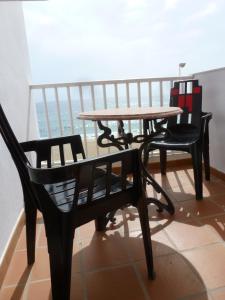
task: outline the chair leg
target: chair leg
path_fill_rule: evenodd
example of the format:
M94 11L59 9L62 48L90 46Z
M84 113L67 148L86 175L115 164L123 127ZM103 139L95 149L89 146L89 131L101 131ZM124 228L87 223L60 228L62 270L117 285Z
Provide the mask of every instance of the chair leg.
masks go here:
M167 157L167 151L164 149L160 149L160 167L161 173L162 175L166 175L166 171Z
M52 300L70 300L71 272L72 263L73 243L73 235L68 232L68 236L64 235L64 237L55 235L53 236L47 237L48 243L49 256L50 264L51 280Z
M146 261L147 266L148 276L149 278L154 279L155 277L153 261L153 255L151 237L149 223L148 211L146 203L144 198L140 198L138 202L137 207L139 214L140 221L142 232L144 245Z
M107 223L107 219L106 216L101 216L95 219L95 227L96 231L104 231L106 228Z
M146 146L144 149L144 153L143 162L145 166L147 166L149 158L149 152L152 150L148 147L150 146Z
M200 147L196 144L195 144L192 149L191 151L193 166L194 176L195 188L196 196L196 200L199 200L203 198L202 183L202 152L201 147Z
M25 199L25 208L26 228L26 235L27 255L27 259L28 265L32 265L34 263L35 259L35 251L36 231L36 226L37 210L30 201L29 199Z
M150 127L149 128L150 125L148 120L143 120L143 132L145 136L147 136L149 131ZM147 165L149 157L149 152L150 150L148 146L146 146L144 150L144 155L143 159L144 165Z
M209 144L205 144L203 148L203 152L204 164L205 174L205 178L208 182L210 179L210 165L209 150Z

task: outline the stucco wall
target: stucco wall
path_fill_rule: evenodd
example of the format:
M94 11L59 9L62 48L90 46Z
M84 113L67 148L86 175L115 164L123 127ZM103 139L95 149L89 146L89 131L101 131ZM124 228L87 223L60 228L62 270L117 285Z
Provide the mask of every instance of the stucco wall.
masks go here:
M0 102L16 135L20 141L26 140L27 128L28 104L29 89L28 85L29 75L29 60L25 32L22 6L22 2L0 2L0 90ZM21 187L18 175L4 142L0 135L0 257L1 257L8 240L10 234L23 206L23 200Z
M212 70L195 74L194 75L195 78L198 78L203 87L203 110L208 111L213 113L213 118L210 123L210 152L211 166L215 168L220 171L225 172L225 68L220 68L222 69Z

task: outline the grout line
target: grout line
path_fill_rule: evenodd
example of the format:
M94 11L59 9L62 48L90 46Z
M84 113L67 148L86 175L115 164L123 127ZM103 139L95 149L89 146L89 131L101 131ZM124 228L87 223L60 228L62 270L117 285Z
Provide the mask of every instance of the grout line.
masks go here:
M79 264L81 279L82 284L83 300L88 300L88 291L86 278L85 274L87 273L84 270L84 261L83 250L82 252L83 247L81 249L81 246L83 246L82 243L80 240L79 242L76 243L79 243L79 254L78 252L79 258Z
M142 291L143 291L144 296L145 300L151 300L151 298L144 283L142 279L142 277L138 269L136 264L134 263L132 263L132 268L137 278L137 279Z
M204 297L206 293L207 297L208 298L204 298L202 299L212 300L211 295L208 295L209 291L207 291L207 288L206 290L195 294L193 294L186 296L182 297L176 300L194 300L198 299L195 297L198 296L196 297L202 296Z
M200 221L208 218L212 218L216 217L223 216L225 215L225 211L220 213L219 213L206 216L198 217L197 220L200 220L198 221L202 222Z
M165 229L166 227L162 229L162 231L166 236L171 244L174 248L172 249L178 252L179 250L177 246L173 240ZM155 221L159 224L160 225L159 221ZM161 254L160 256L162 256Z
M37 248L41 248L42 247L38 247L38 245L40 241L41 235L41 231L44 230L45 232L45 228L44 224L39 225L41 226L37 226L39 227L37 231L36 242Z
M181 254L184 253L195 250L199 250L205 248L209 248L216 245L223 245L225 248L225 241L222 240L217 242L212 242L208 244L203 245L194 247L187 249L179 250L179 251Z
M140 273L138 269L137 268L136 263L134 259L132 259L132 256L129 250L128 242L127 244L125 241L124 246L124 247L126 251L128 258L130 262L130 264L136 276L140 287L144 295L145 300L151 300L149 296L146 288L144 284ZM123 213L123 222L126 223L127 223L126 217L126 211L124 215ZM131 230L130 232L128 225L128 223L127 225L127 229L130 235ZM136 230L136 232L141 232L142 235L142 231L140 230ZM128 240L130 238L128 235ZM143 236L142 238L142 243L143 241ZM124 237L124 239L127 238L127 237ZM138 218L139 220L139 216L138 214ZM150 223L149 226L150 228ZM134 230L133 232L135 232Z

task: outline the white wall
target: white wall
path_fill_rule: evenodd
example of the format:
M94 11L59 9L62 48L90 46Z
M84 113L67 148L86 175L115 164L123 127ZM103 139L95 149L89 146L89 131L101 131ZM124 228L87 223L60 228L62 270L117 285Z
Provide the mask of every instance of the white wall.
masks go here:
M22 6L21 2L16 2L0 2L0 102L16 135L20 141L25 141L27 132L28 100L29 95L28 78L30 73L28 53L25 32ZM3 140L0 135L0 258L3 252L16 221L23 206L23 198L21 186L17 172Z
M200 84L202 84L203 88L203 111L213 112L213 118L210 122L210 154L211 166L215 168L220 171L225 172L225 68L220 68L222 69L212 70L195 74L194 73L195 78L199 79Z

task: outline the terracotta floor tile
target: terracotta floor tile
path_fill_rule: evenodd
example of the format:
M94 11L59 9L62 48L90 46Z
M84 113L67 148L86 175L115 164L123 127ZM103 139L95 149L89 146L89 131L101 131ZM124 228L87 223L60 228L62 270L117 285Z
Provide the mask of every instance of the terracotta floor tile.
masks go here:
M43 217L41 212L39 211L37 211L37 220L42 220L43 222Z
M3 284L3 286L13 285L20 284L25 284L27 281L31 271L31 267L27 266L27 260L26 251L17 251L19 252L15 252L9 265L8 270L5 277Z
M218 195L210 197L211 201L216 203L217 204L224 210L225 210L225 194L220 194L222 195Z
M169 195L172 201L183 201L194 200L195 198L195 190L193 185L183 185L179 186L169 190L166 190L166 191Z
M129 257L126 248L124 244L126 240L118 235L111 235L101 239L94 239L89 241L87 240L82 243L82 247L81 251L82 259L83 264L86 271L94 270L105 267L114 266L122 264L129 262Z
M221 194L225 194L225 184L219 181L217 182L209 182L205 181L203 185L203 192L205 197L208 197L217 195Z
M47 247L47 240L45 230L44 225L39 225L40 227L40 232L38 236L37 243L37 247Z
M220 214L223 213L223 209L219 207L216 203L209 201L207 198L200 201L195 200L195 199L188 201L186 201L175 203L175 218L185 218L194 217L196 218L208 216L216 214Z
M162 198L161 194L156 192L155 190L151 185L147 185L147 196L150 197L151 197L161 200Z
M132 210L132 208L128 208L126 209L125 209L121 216L117 220L117 221L113 226L118 228L118 233L123 237L128 237L131 232L136 231L141 231L141 227L140 222L139 215L136 210ZM158 227L158 223L156 222L156 218L154 218L154 216L149 214L149 224L151 232L153 233L155 232L157 227ZM156 208L155 205L154 208Z
M135 221L136 216L135 214L135 217L131 217L131 213L126 216L119 213L119 214L115 216L116 220L115 223L110 222L108 223L105 231L99 232L95 230L95 225L94 221L88 223L80 227L76 230L76 236L79 241L94 239L102 239L102 236L107 236L113 234L117 232L122 236L124 233L124 224L126 224L126 219L130 219L133 218L136 223L136 224L140 221L138 220Z
M14 287L4 288L0 290L0 300L17 300L24 299L24 286L16 286Z
M167 175L162 175L159 173L153 175L154 178L163 188L168 189L172 189L177 187L181 187L185 185L193 185L193 171L189 169L189 173L187 170L168 170L166 174Z
M174 172L169 171L168 173L167 171L167 175L161 175L160 173L154 174L153 173L153 177L162 187L166 189L170 189L174 187L177 187L178 185L177 179Z
M26 248L26 229L24 225L22 230L16 246L16 250L25 250Z
M173 219L174 221L175 215L171 215L166 211L160 212L160 214L157 210L157 207L153 204L149 205L148 204L148 208L149 220L150 220L154 222L165 220L166 219L169 224ZM154 228L152 228L153 230L154 232ZM157 225L158 227L158 224Z
M190 296L179 299L180 300L212 300L212 298L210 294L208 293L210 292L205 292L198 294L188 297Z
M187 258L204 282L208 289L213 289L225 286L225 267L224 269L225 261L225 246L222 244L214 244L216 245L211 245L207 247L204 247L184 252L183 251L183 255Z
M78 240L84 240L89 239L87 240L93 239L97 239L97 238L101 239L103 234L108 235L109 235L116 231L121 232L119 231L123 232L123 219L121 215L120 214L116 216L116 220L115 224L109 222L105 231L103 232L99 232L95 230L95 225L94 221L92 221L84 225L83 225L77 229L77 236Z
M155 258L154 263L155 267L156 276L155 280L148 280L146 272L146 266L144 261L137 264L138 268L141 273L142 279L149 294L150 300L162 300L160 299L172 300L179 299L205 291L205 286L197 272L196 273L190 264L182 255L178 254L172 254L174 255L163 256Z
M131 208L126 208L121 214L120 218L117 218L118 223L117 221L115 225L115 226L119 226L120 224L120 228L119 232L122 236L126 236L130 233L128 232L136 231L141 229L139 215L136 209L135 211Z
M81 245L79 241L78 243L75 239L74 241L73 248L72 266L72 276L73 276L77 275L75 274L81 271Z
M132 260L136 261L145 259L145 254L143 240L141 231L138 231L130 233L130 237L126 239L126 245L128 248L129 254ZM174 251L173 247L171 243L164 232L160 231L155 234L151 236L152 240L153 255L156 256L170 254L174 253Z
M39 281L30 283L28 287L27 298L29 300L50 300L52 299L51 292L51 281L49 280L42 280L44 281ZM70 299L82 300L83 299L83 295L82 280L80 275L77 274L71 278L71 290Z
M72 277L71 282L71 290L70 299L73 300L81 300L85 299L84 294L85 296L84 291L85 283L82 281L84 281L83 277L80 276L82 275L77 274L76 275Z
M211 292L212 298L212 300L224 300L225 298L225 288L224 288L214 291Z
M131 267L124 267L122 268L115 268L115 269L92 273L87 275L88 299L95 300L105 299L109 300L122 299L143 300L146 299L142 290L140 286L137 278L135 273Z
M18 241L16 246L16 250L25 250L26 248L26 232L25 225L22 230ZM41 226L44 226L37 223L36 226L36 246L38 246L39 234L40 234Z
M28 300L50 300L52 299L51 292L51 284L50 280L45 280L43 281L33 282L29 284L28 288L27 297Z
M46 248L36 248L36 257L35 262L32 268L31 276L31 280L33 281L46 279L50 278L50 272L49 261L49 257L48 252Z
M96 237L99 233L95 231L95 225L94 221L92 221L88 223L79 227L80 228L76 229L75 234L77 234L79 240L92 239Z
M165 229L170 238L174 243L176 246L178 250L183 250L206 245L217 242L221 241L221 238L208 226L201 225L197 222L195 220L187 219L183 220L181 219L179 220L175 220L168 225Z
M204 218L199 221L206 226L207 226L211 227L211 231L212 229L221 239L225 240L225 214L223 215L216 216Z

